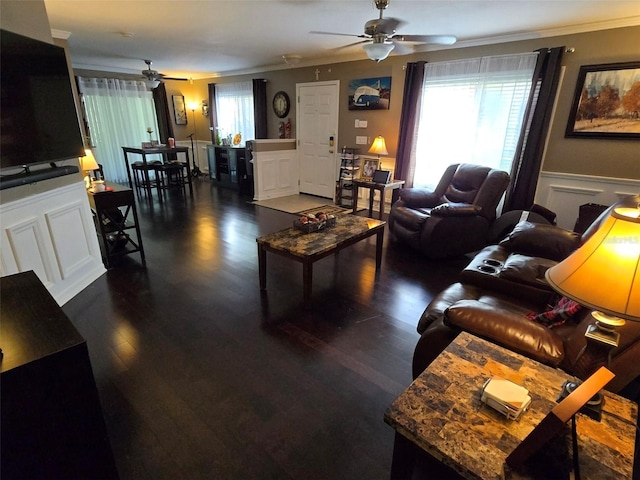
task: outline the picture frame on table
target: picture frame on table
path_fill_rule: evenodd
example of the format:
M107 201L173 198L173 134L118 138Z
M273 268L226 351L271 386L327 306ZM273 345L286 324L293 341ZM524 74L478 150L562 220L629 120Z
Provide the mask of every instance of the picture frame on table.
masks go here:
M187 125L187 114L186 107L183 95L173 95L172 99L174 110L174 116L176 125Z
M640 139L640 61L581 66L579 72L571 110L564 137L583 138L593 138Z
M379 169L380 164L380 160L377 158L364 158L362 162L361 179L367 181L372 181L375 171Z

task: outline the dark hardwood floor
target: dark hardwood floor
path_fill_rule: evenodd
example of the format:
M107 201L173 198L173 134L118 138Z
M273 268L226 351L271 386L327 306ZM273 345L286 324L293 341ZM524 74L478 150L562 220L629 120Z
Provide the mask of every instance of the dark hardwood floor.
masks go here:
M109 434L121 479L386 479L390 472L394 431L382 421L385 408L411 383L411 357L418 338L416 323L432 296L455 279L466 260L432 263L385 240L382 269L375 274L375 236L314 264L312 304L302 305L301 264L276 256L268 255L267 293L259 291L256 237L290 226L295 216L253 205L239 193L214 187L205 179L197 179L193 196L169 195L164 203L137 199L147 263L144 268L137 253L123 259L63 307L65 312L87 341Z

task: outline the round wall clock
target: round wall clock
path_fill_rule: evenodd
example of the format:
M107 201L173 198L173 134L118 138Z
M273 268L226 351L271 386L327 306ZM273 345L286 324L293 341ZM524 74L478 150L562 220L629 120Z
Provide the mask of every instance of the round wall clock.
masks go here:
M273 109L275 113L279 118L283 118L287 116L289 112L290 108L290 101L288 96L286 92L282 91L278 91L274 96L273 101Z

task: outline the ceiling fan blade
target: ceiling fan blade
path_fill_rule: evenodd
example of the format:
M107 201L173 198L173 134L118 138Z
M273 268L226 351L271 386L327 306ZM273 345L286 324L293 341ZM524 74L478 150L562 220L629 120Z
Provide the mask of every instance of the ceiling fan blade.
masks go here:
M334 32L316 31L311 31L308 33L313 34L331 35L338 36L348 36L352 37L369 38L364 35L352 34L338 33Z
M366 39L364 40L363 40L355 42L335 48L334 50L341 50L352 47L358 45L366 43L371 41L370 39Z
M386 17L378 20L379 24L378 29L379 33L385 33L390 35L394 33L397 28L401 25L406 23L398 19L390 17Z
M402 43L402 41L397 41L397 39L393 38L391 40L394 45L393 53L397 55L404 55L412 53L415 53L415 50L413 46L409 44Z
M394 35L391 39L398 41L402 41L422 43L438 44L447 45L452 45L457 42L457 38L453 35Z
M187 81L191 79L186 78L182 78L172 77L162 76L161 80L166 80L183 81Z

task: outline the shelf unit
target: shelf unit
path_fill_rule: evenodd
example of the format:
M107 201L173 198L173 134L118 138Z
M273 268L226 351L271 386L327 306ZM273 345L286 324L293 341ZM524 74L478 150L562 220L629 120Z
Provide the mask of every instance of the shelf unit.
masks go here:
M361 161L359 153L361 149L346 146L341 149L341 156L340 175L336 187L336 204L343 207L352 208L354 200L353 195L354 191L353 180L359 178Z
M124 255L139 252L141 256L141 262L145 265L145 257L133 193L132 189L109 183L110 191L95 193L88 192L90 205L95 213L95 220L101 246L104 253L105 264L109 268L113 258ZM130 236L134 231L135 237Z

